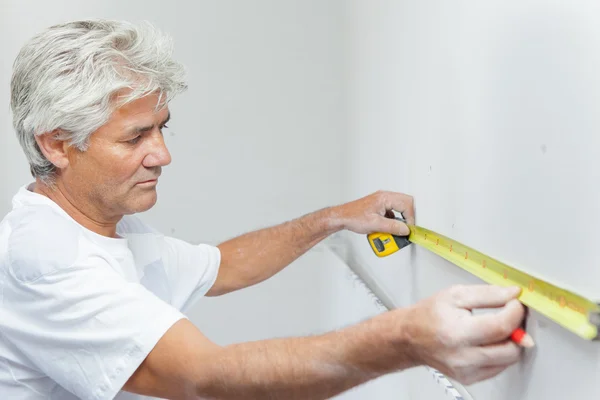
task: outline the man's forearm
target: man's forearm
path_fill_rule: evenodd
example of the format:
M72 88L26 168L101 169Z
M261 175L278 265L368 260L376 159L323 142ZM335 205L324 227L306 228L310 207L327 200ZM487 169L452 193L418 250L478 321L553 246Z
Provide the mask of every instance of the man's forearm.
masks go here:
M343 227L334 208L326 208L282 224L248 233L220 244L221 260L217 282L207 295L219 295L258 283L272 276L331 234L342 229Z
M387 373L418 365L409 353L408 336L396 322L403 318L389 318L387 313L340 331L312 337L278 339L238 344L225 347L210 355L198 373L197 392L200 397L227 399L322 399L329 398L350 388Z

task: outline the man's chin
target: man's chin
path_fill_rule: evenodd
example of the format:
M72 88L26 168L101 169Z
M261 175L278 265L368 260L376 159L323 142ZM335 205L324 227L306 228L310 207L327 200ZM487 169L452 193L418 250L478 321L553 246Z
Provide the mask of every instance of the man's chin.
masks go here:
M155 190L153 190L150 192L139 195L137 195L130 207L126 207L131 211L126 214L131 214L144 212L149 210L156 204L157 200L157 194Z

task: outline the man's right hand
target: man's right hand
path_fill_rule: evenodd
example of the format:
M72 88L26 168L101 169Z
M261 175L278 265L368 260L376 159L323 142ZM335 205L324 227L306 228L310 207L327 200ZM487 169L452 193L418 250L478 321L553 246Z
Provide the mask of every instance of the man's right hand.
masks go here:
M520 359L522 349L509 339L512 331L521 326L525 313L524 307L516 299L522 289L518 287L504 287L485 285L473 285L471 286L456 286L443 291L414 305L398 318L409 318L406 324L412 355L418 363L428 365L464 384L470 384L493 377ZM479 308L497 308L504 307L500 312L480 315L472 315L471 310Z

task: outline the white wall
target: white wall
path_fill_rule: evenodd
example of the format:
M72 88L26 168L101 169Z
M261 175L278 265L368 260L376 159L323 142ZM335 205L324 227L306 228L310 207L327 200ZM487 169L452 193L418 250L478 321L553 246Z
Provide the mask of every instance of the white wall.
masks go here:
M600 290L600 257L596 251L599 235L600 115L597 111L600 97L600 5L597 1L557 2L524 0L472 2L468 1L355 1L350 3L348 17L349 38L348 71L350 87L349 184L348 198L381 187L412 193L416 199L418 223L499 258L515 266L597 300ZM527 326L539 345L521 363L498 378L469 388L475 399L571 399L599 397L599 343L586 342L533 312ZM364 238L353 237L355 257L362 259L362 265L401 306L455 283L478 282L456 267L416 248L378 261L364 244ZM417 400L423 380L414 379L412 395Z

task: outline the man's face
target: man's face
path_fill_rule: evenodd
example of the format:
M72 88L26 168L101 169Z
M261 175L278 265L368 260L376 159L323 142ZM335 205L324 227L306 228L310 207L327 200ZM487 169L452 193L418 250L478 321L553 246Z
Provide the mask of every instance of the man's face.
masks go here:
M161 167L170 164L171 157L164 143L162 130L170 116L167 106L155 111L160 96L153 94L122 106L115 111L108 122L91 135L88 149L83 152L71 147L68 154L69 165L60 172L60 177L69 195L81 205L84 211L103 219L119 218L124 215L148 210L156 203L157 197L156 188L157 180L161 173Z

